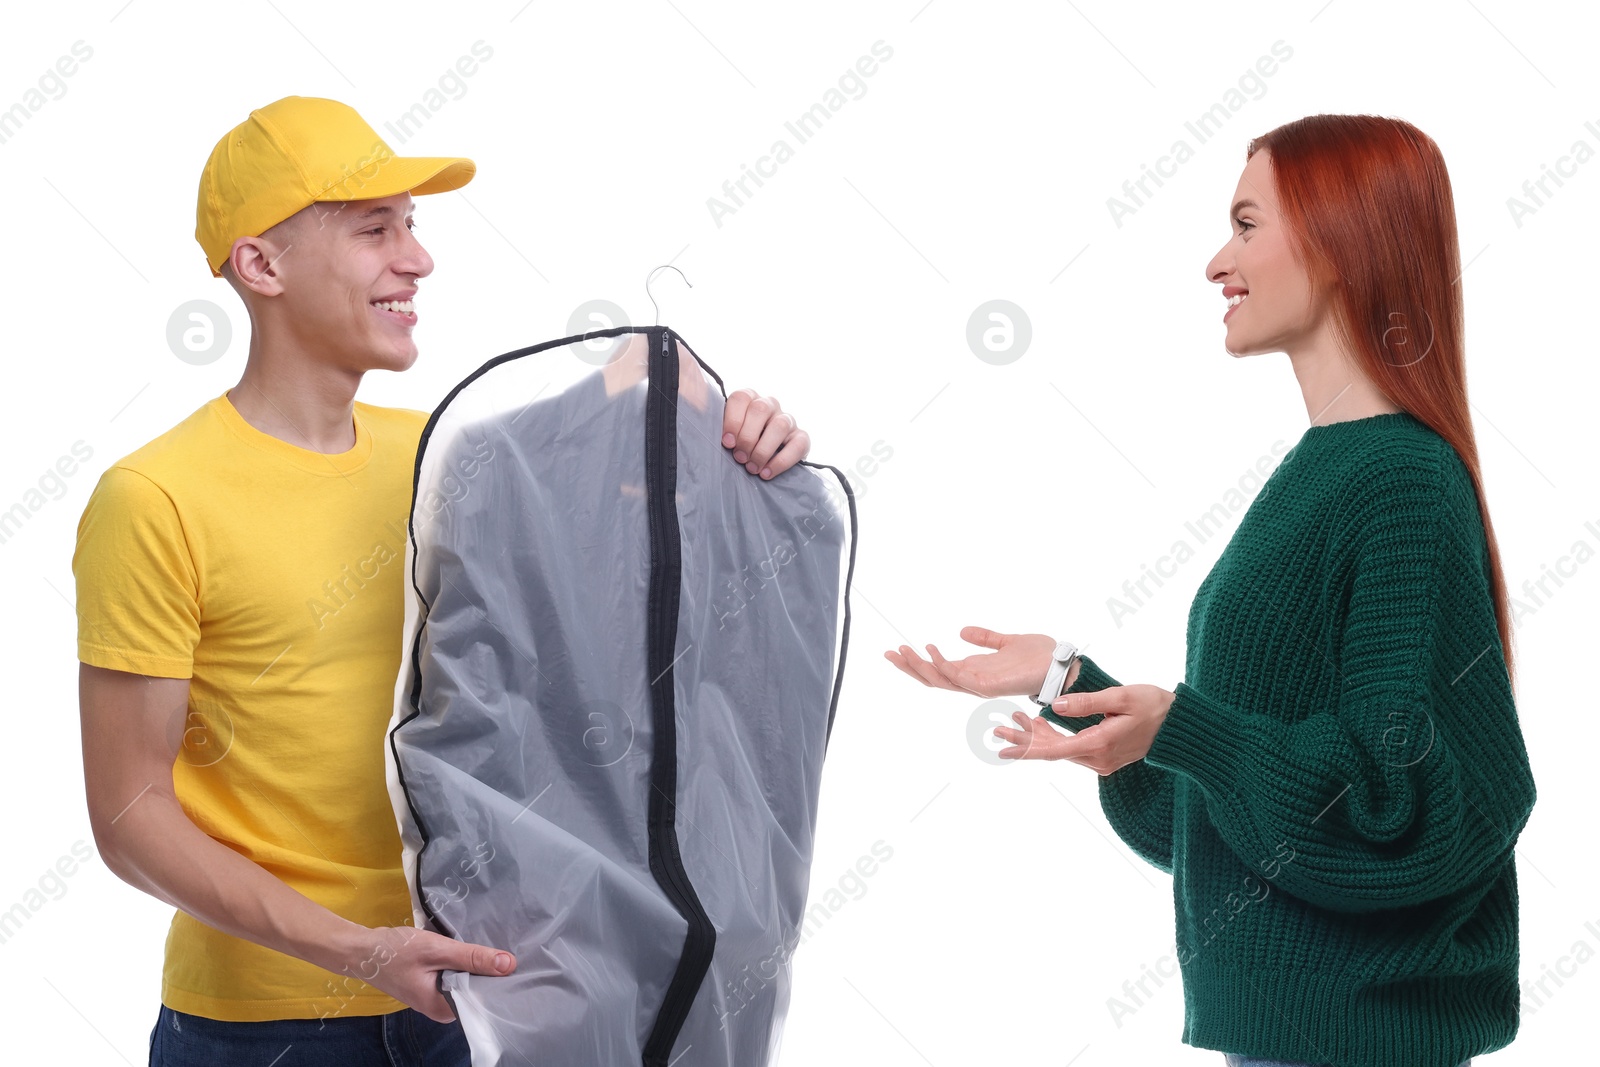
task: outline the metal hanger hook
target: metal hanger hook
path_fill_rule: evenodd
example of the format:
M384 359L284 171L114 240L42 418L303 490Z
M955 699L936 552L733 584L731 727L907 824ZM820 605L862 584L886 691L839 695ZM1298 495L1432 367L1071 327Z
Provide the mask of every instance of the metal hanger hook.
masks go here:
M659 307L651 291L650 286L656 275L662 270L671 269L679 273L688 287L693 287L681 270L670 264L664 264L653 269L647 276L645 284L646 291L655 312L655 324L659 326Z

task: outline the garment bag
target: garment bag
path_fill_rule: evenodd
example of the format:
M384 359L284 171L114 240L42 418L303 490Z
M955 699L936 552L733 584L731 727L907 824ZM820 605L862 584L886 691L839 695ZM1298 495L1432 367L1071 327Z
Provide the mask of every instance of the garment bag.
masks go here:
M554 341L493 358L451 391L428 420L419 445L406 556L405 642L385 756L417 926L516 952L517 973L493 978L445 971L440 987L461 1020L476 1067L611 1065L751 1067L774 1061L789 998L790 962L803 922L823 761L837 703L848 638L856 517L848 482L836 468L803 462L767 482L744 471L722 444L723 382L671 329L622 327Z

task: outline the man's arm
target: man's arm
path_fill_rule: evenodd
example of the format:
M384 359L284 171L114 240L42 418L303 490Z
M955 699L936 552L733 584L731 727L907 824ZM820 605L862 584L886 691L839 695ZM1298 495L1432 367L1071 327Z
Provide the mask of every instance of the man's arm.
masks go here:
M265 869L203 832L185 813L174 791L172 768L182 742L188 706L190 679L147 676L80 663L79 690L87 800L94 840L105 863L122 879L214 928L342 974L351 974L443 1023L455 1017L435 985L440 968L490 975L510 973L514 960L502 969L494 966L496 951L409 927L371 929L345 919L292 888Z
M120 878L217 929L339 972L365 929L314 902L255 863L201 831L182 809L174 790L172 768L183 738L190 679L146 676L79 663L79 688L87 801L94 838L104 861Z

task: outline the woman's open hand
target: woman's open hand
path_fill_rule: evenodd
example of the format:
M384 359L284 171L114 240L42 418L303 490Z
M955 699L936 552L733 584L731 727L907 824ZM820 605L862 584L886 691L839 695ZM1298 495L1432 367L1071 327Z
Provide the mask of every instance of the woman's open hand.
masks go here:
M1103 714L1103 720L1074 734L1063 734L1045 718L1018 711L1012 716L1020 728L995 727L994 735L1011 744L997 754L1004 759L1069 759L1105 776L1144 757L1164 721L1175 694L1152 684L1114 686L1091 693L1065 694L1054 701L1051 709L1061 717Z
M898 651L887 651L884 656L902 671L926 685L987 697L1038 694L1051 663L1056 641L1046 634L1005 634L970 625L959 632L962 640L996 651L970 655L960 660L946 660L934 645L926 646L931 660L924 660L909 645L901 645ZM1078 666L1075 662L1067 684L1075 679Z

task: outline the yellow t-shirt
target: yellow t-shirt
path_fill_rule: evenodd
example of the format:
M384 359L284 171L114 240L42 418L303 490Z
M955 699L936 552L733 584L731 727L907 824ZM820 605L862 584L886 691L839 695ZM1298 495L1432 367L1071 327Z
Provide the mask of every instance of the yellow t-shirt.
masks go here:
M79 522L75 555L79 659L92 665L147 675L191 679L188 721L173 773L176 796L199 828L339 915L367 926L412 924L396 822L386 785L384 751L402 643L405 540L416 450L427 413L354 403L355 447L329 455L297 447L250 426L224 393L104 472ZM405 1005L362 982L216 930L178 910L167 937L161 1002L178 1011L228 1021L378 1015Z

